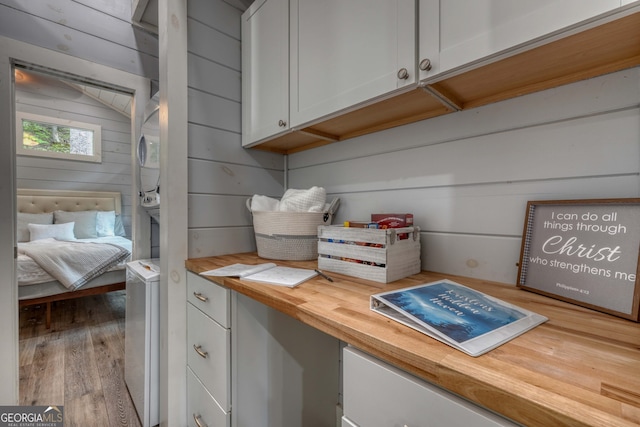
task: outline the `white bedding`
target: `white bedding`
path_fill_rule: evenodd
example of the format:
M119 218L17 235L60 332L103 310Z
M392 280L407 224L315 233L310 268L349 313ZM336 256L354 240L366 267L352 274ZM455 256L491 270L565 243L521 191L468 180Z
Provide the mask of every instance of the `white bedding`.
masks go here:
M19 286L32 285L57 280L44 270L29 256L23 254L24 246L30 243L18 243L17 273ZM77 242L106 243L114 244L127 250L130 254L132 250L132 242L124 237L114 236L104 237L85 239L78 239ZM121 261L116 265L112 266L108 271L121 270L125 268L127 262L130 262L130 256Z

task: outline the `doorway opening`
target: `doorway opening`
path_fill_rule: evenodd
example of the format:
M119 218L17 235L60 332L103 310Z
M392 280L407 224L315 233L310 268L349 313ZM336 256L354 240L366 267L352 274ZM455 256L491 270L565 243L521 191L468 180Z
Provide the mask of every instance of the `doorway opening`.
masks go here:
M19 303L19 405L64 406L66 420L79 424L112 418L108 424L137 425L138 421L124 382L124 339L125 291L121 289L126 279L124 268L129 256L110 267L107 273L95 277L71 293L56 276L41 267L29 254L31 245L46 245L46 238L40 239L39 230L52 230L74 220L73 239L95 242L105 240L131 252L131 204L138 200L132 193L132 119L133 94L130 90L17 61L14 65L14 99L16 147L15 171L18 196L17 229L18 244L17 275ZM113 212L113 223L105 218L113 211L103 210L97 203L103 192L116 194L120 204ZM35 212L23 212L23 193L27 193ZM96 206L76 209L72 204L83 203L85 199L96 200ZM50 251L64 250L56 245ZM48 199L56 205L47 207ZM95 224L88 217L96 218Z
M0 281L0 319L6 327L0 329L0 338L5 344L0 350L0 358L6 362L0 372L0 400L8 403L20 401L19 391L28 377L21 374L19 344L19 325L20 317L16 258L18 253L17 230L18 187L30 184L32 188L42 188L53 180L71 188L73 181L63 179L62 167L42 165L46 160L39 156L25 156L18 168L16 154L17 134L15 101L20 102L23 95L19 93L16 100L17 71L43 75L49 78L65 77L73 84L85 84L93 88L116 89L131 96L131 118L122 117L117 120L128 123L130 135L129 147L135 146L135 134L139 129L145 103L149 100L150 82L148 78L8 38L0 38L0 99L6 100L0 106L0 159L0 199L5 201L0 207L0 216L8 220L0 227ZM130 203L128 234L133 242L133 257L148 256L150 243L148 215L138 209L136 202L131 200L137 178L135 171L125 179L128 184L122 187L125 203ZM74 164L75 170L87 176L102 177L98 181L112 185L118 181L110 177L109 173L98 169L107 161L93 163L70 160L64 161ZM129 162L133 171L134 154L132 150L120 153L115 151L107 157L119 156L122 161ZM41 103L32 91L30 103L35 106ZM80 322L80 316L69 314L70 322ZM73 353L81 357L84 353L81 347L76 347ZM65 89L60 89L68 93L69 85ZM26 168L30 169L25 176Z

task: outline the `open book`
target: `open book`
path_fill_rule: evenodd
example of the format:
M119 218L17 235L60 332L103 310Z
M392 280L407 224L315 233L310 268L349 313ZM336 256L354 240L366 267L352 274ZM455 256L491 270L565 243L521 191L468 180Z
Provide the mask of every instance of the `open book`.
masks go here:
M371 295L370 306L372 310L441 341L474 357L483 354L544 322L549 319L542 316L449 280L442 280L434 282L403 289Z
M207 276L232 277L238 277L242 279L270 284L293 287L317 275L316 271L308 269L279 266L273 263L266 263L255 265L238 264L238 263L212 270L206 271L199 274Z

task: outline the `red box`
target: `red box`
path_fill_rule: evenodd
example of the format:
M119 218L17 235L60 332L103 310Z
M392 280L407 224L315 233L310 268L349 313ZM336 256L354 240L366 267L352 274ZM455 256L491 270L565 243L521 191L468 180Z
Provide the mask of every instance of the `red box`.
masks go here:
M405 227L413 225L413 214L381 213L383 214L371 214L371 221L377 223L380 228L398 228Z

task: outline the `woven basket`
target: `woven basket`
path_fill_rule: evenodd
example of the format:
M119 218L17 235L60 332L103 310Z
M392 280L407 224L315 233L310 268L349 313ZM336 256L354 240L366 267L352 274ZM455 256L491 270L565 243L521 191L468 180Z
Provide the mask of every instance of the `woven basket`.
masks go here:
M318 242L317 233L319 225L330 225L339 206L339 198L334 199L326 212L290 212L268 211L251 211L251 197L247 202L247 207L252 214L254 230L258 255L263 258L278 260L308 260L317 259L318 253Z

